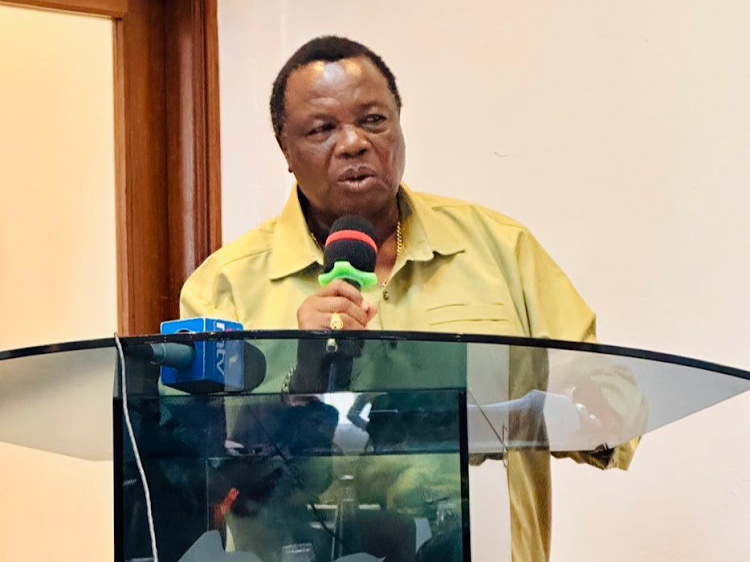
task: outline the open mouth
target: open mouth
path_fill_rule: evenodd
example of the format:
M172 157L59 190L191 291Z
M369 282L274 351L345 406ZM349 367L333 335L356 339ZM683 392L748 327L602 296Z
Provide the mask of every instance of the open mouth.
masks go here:
M375 180L375 175L372 171L365 169L359 169L355 170L351 170L341 176L339 180L340 183L353 188L365 188L370 186Z
M362 182L367 179L374 176L371 175L373 174L361 174L359 175L353 176L345 179L344 181L352 183L357 183Z

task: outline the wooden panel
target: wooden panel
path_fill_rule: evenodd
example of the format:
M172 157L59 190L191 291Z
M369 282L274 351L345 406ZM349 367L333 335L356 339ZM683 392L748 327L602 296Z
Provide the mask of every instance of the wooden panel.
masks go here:
M169 317L169 303L176 298L169 289L169 245L166 182L166 130L164 74L164 15L162 2L153 0L130 0L128 15L115 21L116 115L116 152L118 186L117 209L118 233L118 266L120 314L119 329L122 334L137 334L158 332L160 321Z
M165 0L165 10L169 15L165 25L166 57L167 132L167 174L170 235L170 294L177 294L185 280L204 259L220 245L220 197L218 107L218 56L215 0ZM176 317L178 313L177 301L170 301L169 315Z
M125 218L127 214L128 201L126 196L127 190L126 158L127 154L127 129L125 125L125 67L123 25L122 20L115 20L113 30L114 86L115 178L116 189L115 198L116 219L117 289L118 331L121 335L131 335L130 326L132 321L129 311L133 299L130 285L127 281L127 273L133 268L129 264L127 246L128 238Z
M218 25L217 0L205 0L206 4L206 58L208 121L208 186L209 208L209 251L213 252L220 248L222 243L221 202L221 168L220 135L219 70Z
M128 11L128 0L2 0L0 4L6 4L29 7L58 10L83 14L98 15L119 18L124 16Z

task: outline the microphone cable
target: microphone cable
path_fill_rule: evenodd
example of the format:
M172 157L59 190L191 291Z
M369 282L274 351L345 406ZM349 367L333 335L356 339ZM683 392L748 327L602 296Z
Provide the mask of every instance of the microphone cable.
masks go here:
M150 491L135 436L128 408L128 404L125 360L122 345L118 334L115 331L114 336L120 363L121 385L123 412L130 442L133 450L136 463L141 479L143 486L150 537L153 562L158 562L158 552L156 542L154 522Z

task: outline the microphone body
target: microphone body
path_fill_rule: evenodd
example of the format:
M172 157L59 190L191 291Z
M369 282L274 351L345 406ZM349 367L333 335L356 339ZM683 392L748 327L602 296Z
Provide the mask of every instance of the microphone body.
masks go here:
M324 250L324 271L319 277L320 286L324 286L336 279L341 279L360 290L377 284L377 277L375 271L378 247L375 241L375 231L373 225L366 219L355 216L342 216L334 222L327 238ZM351 383L353 357L341 348L335 338L329 338L325 345L328 355L327 366L328 372L326 392L348 389Z
M196 355L195 345L191 343L180 343L167 342L163 343L128 346L126 354L139 359L144 359L155 365L163 366L167 366L179 371L188 369L193 365Z
M156 343L149 346L150 356L146 358L155 365L160 365L170 367L178 371L184 371L190 369L195 362L195 346L191 343L171 343Z

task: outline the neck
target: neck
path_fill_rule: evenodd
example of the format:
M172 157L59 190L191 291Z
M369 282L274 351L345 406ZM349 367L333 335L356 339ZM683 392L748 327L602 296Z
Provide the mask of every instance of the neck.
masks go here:
M368 220L373 224L377 241L379 245L384 243L388 238L394 236L400 216L397 200L394 199L393 203L389 205L383 211L373 215L359 215ZM301 198L302 206L306 221L311 232L322 248L333 222L340 217L317 212L311 207L307 201Z

